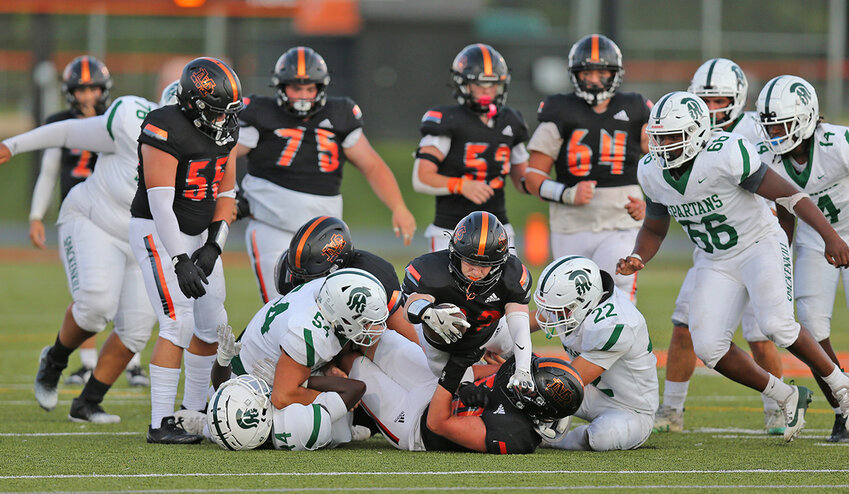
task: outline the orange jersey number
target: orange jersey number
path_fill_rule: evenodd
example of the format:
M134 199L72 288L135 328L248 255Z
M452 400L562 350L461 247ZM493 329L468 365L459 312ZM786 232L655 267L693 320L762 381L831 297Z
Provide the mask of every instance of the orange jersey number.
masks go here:
M229 156L223 156L216 159L213 165L211 160L198 160L190 162L189 164L185 187L183 191L183 196L191 200L199 201L207 198L208 194L212 195L213 200L217 198L218 188L220 182L223 177L225 165Z

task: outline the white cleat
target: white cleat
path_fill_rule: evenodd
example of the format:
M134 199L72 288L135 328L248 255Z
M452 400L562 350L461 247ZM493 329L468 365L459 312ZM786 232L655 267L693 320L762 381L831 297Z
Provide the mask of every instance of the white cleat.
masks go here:
M812 392L806 387L794 385L792 394L783 402L778 403L784 413L786 427L784 431L784 440L788 442L792 441L801 431L805 424L805 417L806 411L812 399Z

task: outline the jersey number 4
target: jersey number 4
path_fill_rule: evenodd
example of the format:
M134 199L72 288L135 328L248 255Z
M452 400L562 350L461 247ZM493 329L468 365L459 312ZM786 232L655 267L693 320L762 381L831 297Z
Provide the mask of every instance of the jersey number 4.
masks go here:
M335 171L339 167L338 150L338 146L334 138L335 134L331 131L324 129L314 128L319 169L323 172L327 173ZM279 166L287 167L290 166L302 143L307 129L303 127L298 127L294 128L285 128L277 129L273 132L279 137L286 141L284 148L277 162Z
M598 164L610 166L610 175L622 175L624 170L625 155L628 131L615 130L612 136L605 130L601 128L599 143L599 155ZM582 141L590 132L586 129L574 129L567 143L567 163L569 172L574 176L587 176L591 173L593 149Z
M185 186L183 192L183 196L191 200L200 201L210 197L214 200L217 196L219 184L223 176L228 157L225 155L214 160L195 160L189 162Z

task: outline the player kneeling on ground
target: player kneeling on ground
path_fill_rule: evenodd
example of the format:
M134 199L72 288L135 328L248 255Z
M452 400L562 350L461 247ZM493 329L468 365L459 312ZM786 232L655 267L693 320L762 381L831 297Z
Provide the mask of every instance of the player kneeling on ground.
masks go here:
M616 287L610 274L600 270L592 260L578 256L566 256L553 261L542 273L534 295L538 309L536 316L538 323L548 336L559 336L564 348L572 359L571 364L585 383L583 403L574 415L591 423L577 427L558 440L548 442L551 446L562 449L603 451L635 449L644 443L651 433L658 400L658 384L655 358L644 318L625 293Z

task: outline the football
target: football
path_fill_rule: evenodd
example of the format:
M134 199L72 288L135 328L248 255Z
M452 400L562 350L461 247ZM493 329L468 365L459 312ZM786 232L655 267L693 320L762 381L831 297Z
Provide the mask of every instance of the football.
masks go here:
M422 332L428 342L436 346L442 346L446 345L445 340L426 323L422 323ZM467 320L465 315L456 305L448 303L441 303L433 306L434 309L452 309L449 315L458 319L465 321ZM461 332L461 335L464 334L467 328L458 322L456 322L452 325Z

